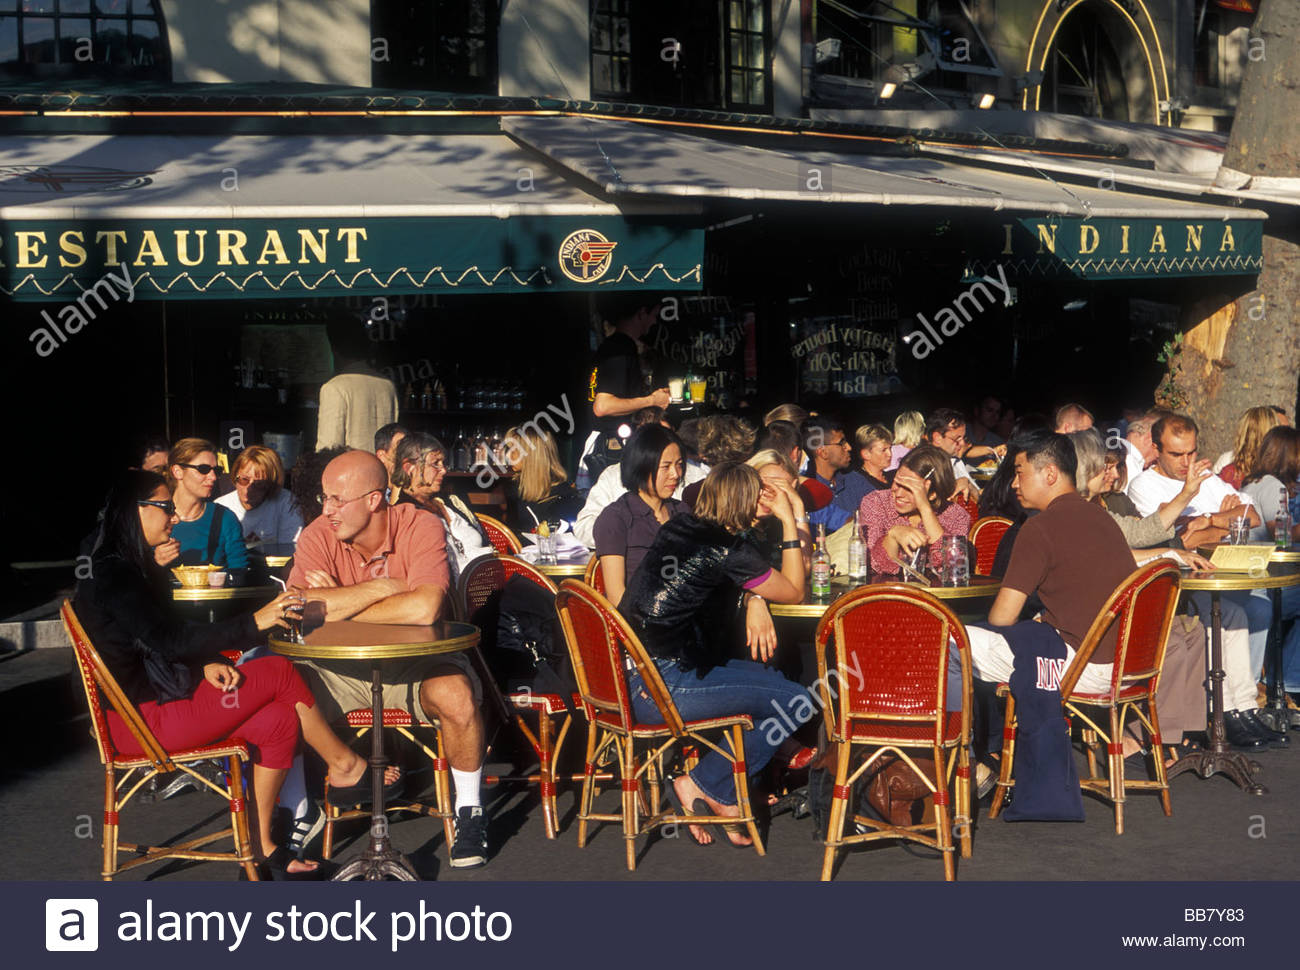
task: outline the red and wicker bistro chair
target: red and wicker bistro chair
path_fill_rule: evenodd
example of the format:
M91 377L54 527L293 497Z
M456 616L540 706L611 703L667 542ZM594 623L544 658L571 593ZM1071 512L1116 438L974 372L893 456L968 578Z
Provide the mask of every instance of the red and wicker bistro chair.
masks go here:
M955 496L951 499L952 503L957 505L967 512L972 523L976 522L979 517L978 501L964 493Z
M251 761L248 746L241 738L230 738L173 752L165 749L144 721L137 708L127 698L95 649L68 601L62 605L62 619L73 648L91 716L92 728L105 774L101 878L108 882L118 873L164 859L237 862L252 881L260 878L255 864L244 788L245 766ZM153 777L177 771L190 775L201 788L207 788L229 801L231 826L175 845L153 846L122 842L119 838L119 814ZM108 727L104 700L120 716L144 753L139 755L124 755L115 748ZM213 759L226 759L225 786L219 786L193 767ZM228 836L235 842L233 852L206 851L201 847ZM119 864L119 853L134 853L136 857Z
M583 581L586 585L590 586L603 596L606 595L606 590L605 583L602 572L599 565L600 557L593 554L587 566L584 574Z
M1081 789L1095 794L1114 805L1116 834L1123 834L1123 812L1127 791L1158 791L1165 816L1171 816L1172 810L1155 697L1181 583L1179 569L1166 560L1136 568L1114 591L1097 615L1059 685L1066 716L1077 716L1085 726L1085 734L1099 736L1107 745L1108 777L1100 777L1094 744L1086 746L1090 777L1081 779ZM1134 713L1150 734L1154 753L1156 780L1125 780L1121 730L1129 714ZM1110 690L1103 694L1083 694L1074 688L1105 633L1114 627L1118 633ZM1005 684L997 689L1007 700L1000 774L988 817L996 818L1001 811L1007 790L1012 787L1016 735L1015 702ZM1087 708L1106 710L1107 718L1088 716Z
M559 694L521 690L504 697L508 721L513 711L513 720L538 759L538 773L512 778L499 778L498 781L515 781L538 785L541 797L545 830L547 839L555 839L558 831L557 790L557 766L571 723L570 708ZM552 581L531 564L515 556L498 555L482 557L470 564L461 575L458 593L463 618L470 620L509 579L517 575L522 575L554 595L557 589ZM531 728L524 715L529 713L537 715L536 731ZM485 688L501 695L490 678ZM575 705L581 702L575 694L569 701ZM574 775L564 780L575 782L581 779Z
M434 805L415 799L386 800L385 811L413 813L442 819L445 842L449 852L454 840L454 817L450 778L450 765L445 753L443 738L438 721L412 717L408 710L385 708L382 714L382 727L391 729L422 751L431 761L434 772ZM329 861L333 855L336 825L340 822L372 818L372 809L333 803L327 778L325 786L324 810L325 822L322 840L322 858ZM374 714L369 707L347 711L344 719L359 740L372 728ZM432 747L417 735L416 731L432 734ZM369 780L370 772L368 768L364 779Z
M482 526L495 550L501 555L516 555L522 550L522 543L518 536L502 522L490 516L480 513L474 513Z
M556 600L588 724L585 777L579 814L578 845L584 848L590 822L622 822L628 871L636 870L635 839L658 826L676 824L744 824L759 856L766 854L750 802L743 743L743 732L753 728L748 714L684 721L657 669L624 618L598 592L574 579L561 584ZM732 761L739 817L685 815L661 808L664 767L674 748L685 743L715 751ZM610 748L617 756L623 805L619 814L599 814L592 811L596 790L596 765ZM636 667L664 722L650 726L636 721L626 676L628 660ZM728 746L706 736L706 732L721 732ZM649 742L638 757L638 742ZM644 821L640 816L644 794L646 810Z
M970 715L971 679L969 644L965 628L946 605L923 591L900 583L865 586L838 599L824 614L815 633L819 666L818 685L827 714L825 722L835 758L836 772L821 875L823 882L832 878L837 852L842 846L883 839L906 839L940 850L947 882L955 880L954 830L960 834L961 856L968 859L971 853ZM887 756L907 766L933 795L934 820L903 827L858 814L852 815L858 834L845 835L853 783L876 770ZM948 711L949 640L954 641L960 658L962 693L960 710ZM924 772L913 759L914 754L933 758L933 773ZM872 750L858 767L852 768L857 747ZM951 818L949 793L955 777L956 817ZM827 644L834 648L835 670L828 671Z
M975 549L974 575L990 576L996 557L1000 542L1013 523L1010 519L996 516L989 516L973 520L968 539Z

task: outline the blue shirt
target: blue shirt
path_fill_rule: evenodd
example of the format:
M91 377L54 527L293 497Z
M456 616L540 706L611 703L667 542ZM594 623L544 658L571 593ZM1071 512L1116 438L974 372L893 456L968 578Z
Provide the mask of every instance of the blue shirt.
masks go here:
M182 561L188 564L205 564L209 562L207 557L208 539L213 517L218 506L216 502L210 501L205 504L203 516L192 522L178 522L173 528L171 536L179 541ZM248 565L247 551L242 536L239 519L228 509L222 508L222 520L215 550L211 559L212 564L235 570L245 569Z
M835 473L833 479L829 481L817 474L814 469L812 477L831 489L833 498L830 504L809 514L809 521L812 526L824 525L828 534L837 530L853 518L857 510L856 504L851 510L842 504L844 491L848 486L847 477L841 470ZM858 495L858 504L861 500L861 495Z

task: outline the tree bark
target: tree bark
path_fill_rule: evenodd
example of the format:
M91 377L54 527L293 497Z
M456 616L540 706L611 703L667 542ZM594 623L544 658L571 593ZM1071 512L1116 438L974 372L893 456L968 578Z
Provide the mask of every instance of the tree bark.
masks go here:
M1270 213L1264 229L1262 270L1252 291L1239 296L1225 290L1220 297L1201 301L1184 308L1185 337L1170 356L1168 374L1156 392L1156 404L1191 414L1202 427L1199 452L1209 458L1231 448L1238 420L1245 409L1260 405L1280 405L1296 420L1297 374L1300 369L1300 207L1246 202ZM1300 0L1268 0L1262 4L1251 37L1239 101L1218 183L1240 186L1252 179L1300 179L1300 87L1300 45L1293 39L1300 34ZM1300 184L1294 186L1300 199Z

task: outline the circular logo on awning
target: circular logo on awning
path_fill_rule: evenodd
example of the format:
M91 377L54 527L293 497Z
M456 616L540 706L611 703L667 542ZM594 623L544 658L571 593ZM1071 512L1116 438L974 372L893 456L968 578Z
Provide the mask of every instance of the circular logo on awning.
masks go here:
M581 229L572 233L563 240L559 249L559 266L564 275L575 282L588 283L596 281L606 273L612 264L612 252L619 243L609 241L604 235L594 229Z

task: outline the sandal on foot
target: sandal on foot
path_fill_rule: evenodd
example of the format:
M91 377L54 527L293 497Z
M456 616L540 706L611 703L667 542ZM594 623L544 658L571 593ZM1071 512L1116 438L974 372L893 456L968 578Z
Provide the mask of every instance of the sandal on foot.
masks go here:
M259 872L263 881L323 881L327 876L327 868L325 862L319 862L316 869L291 873L288 868L291 862L298 861L298 857L284 846L279 846L272 854L258 864Z
M361 782L348 786L332 786L327 783L326 792L327 801L333 806L369 806L373 804L372 784L368 772ZM385 805L403 793L405 784L405 775L383 787Z
M673 778L669 778L666 787L666 794L674 808L677 815L684 820L688 819L695 813L686 811L684 805L676 791ZM692 835L690 840L698 846L707 847L713 843L702 843ZM683 820L683 824L695 824Z
M747 849L752 848L752 842L742 844L734 841L730 838L731 833L748 837L743 823L696 823L701 827L709 830L715 840L739 849ZM714 814L711 808L704 799L697 799L692 803L691 810L692 814L708 816Z

